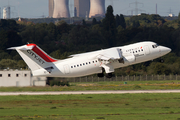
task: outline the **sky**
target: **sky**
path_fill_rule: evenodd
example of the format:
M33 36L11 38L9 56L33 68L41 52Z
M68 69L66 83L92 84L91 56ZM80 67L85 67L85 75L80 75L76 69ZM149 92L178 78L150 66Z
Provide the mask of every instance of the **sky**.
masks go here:
M143 14L144 13L151 14L155 14L156 12L156 3L158 8L157 13L161 15L162 16L167 16L171 13L170 12L174 14L177 17L180 11L180 0L106 0L106 9L108 5L113 5L114 11L114 15L119 14L127 15L131 15L132 14L131 10L135 9L136 4L132 4L136 2L136 1L141 4L136 5L138 6L138 9L141 9ZM1 19L2 17L2 11L3 7L7 6L7 5L11 6L11 17L15 18L15 17L30 18L38 18L47 17L49 13L48 12L48 0L0 0L1 14ZM74 3L73 0L69 0L70 4L70 9L74 10L73 9L75 8L72 8ZM72 10L71 16L73 15L73 11ZM142 13L139 10L138 14ZM134 15L136 13L134 12L133 12Z

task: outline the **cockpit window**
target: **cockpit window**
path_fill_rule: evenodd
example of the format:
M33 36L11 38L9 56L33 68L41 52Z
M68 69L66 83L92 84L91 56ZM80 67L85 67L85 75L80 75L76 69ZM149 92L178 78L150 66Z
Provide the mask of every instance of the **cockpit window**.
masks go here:
M156 48L160 45L156 44L151 46L154 48Z

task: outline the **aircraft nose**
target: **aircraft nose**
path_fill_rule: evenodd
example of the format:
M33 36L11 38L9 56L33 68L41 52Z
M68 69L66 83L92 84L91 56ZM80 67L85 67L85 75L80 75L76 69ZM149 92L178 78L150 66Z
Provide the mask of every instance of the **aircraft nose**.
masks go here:
M171 50L171 49L167 47L161 46L160 51L161 49L161 54L165 55L166 54L172 51Z

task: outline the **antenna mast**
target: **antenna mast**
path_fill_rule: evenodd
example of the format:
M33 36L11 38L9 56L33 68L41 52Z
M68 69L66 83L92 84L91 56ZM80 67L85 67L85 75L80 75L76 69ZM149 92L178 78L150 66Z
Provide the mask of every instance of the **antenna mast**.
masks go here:
M142 5L141 7L145 6L144 5L145 4L135 1L137 2L130 3L129 5L130 7L133 3L135 6L135 8L131 10L132 12L135 11L135 15L138 15L139 11L141 12L146 10L142 10L138 8L138 5Z

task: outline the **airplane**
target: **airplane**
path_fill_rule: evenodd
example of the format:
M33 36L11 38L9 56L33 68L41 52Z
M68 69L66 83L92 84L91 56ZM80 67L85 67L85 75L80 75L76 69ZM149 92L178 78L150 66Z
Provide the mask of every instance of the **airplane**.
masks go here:
M107 78L111 78L115 69L148 61L158 58L170 52L171 50L170 48L158 45L159 44L149 41L144 41L146 42L141 42L124 46L117 47L113 47L108 49L104 49L96 51L79 54L72 55L68 58L63 60L58 60L51 57L35 44L29 44L17 47L12 47L7 49L13 49L17 51L26 63L31 70L34 77L35 76L57 77L69 78L76 77L80 77L89 75L96 74L99 76L97 77L102 77L106 76Z

